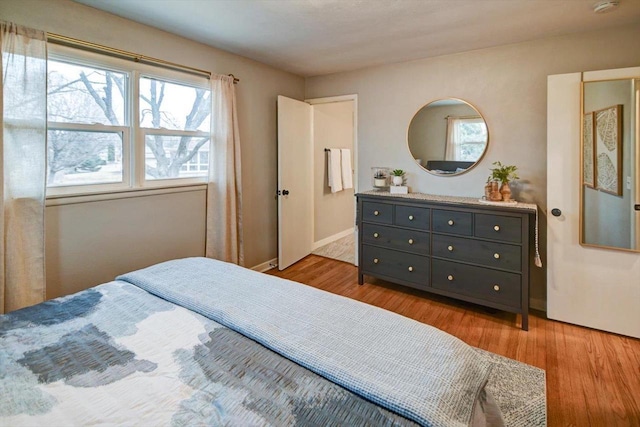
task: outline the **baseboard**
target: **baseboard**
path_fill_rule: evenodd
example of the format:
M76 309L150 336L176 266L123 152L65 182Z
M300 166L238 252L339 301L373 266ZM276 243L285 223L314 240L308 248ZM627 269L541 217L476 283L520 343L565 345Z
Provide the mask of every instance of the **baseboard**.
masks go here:
M541 311L546 312L546 301L541 299L534 298L530 298L530 308Z
M352 226L352 228L344 230L340 232L319 241L313 243L312 247L312 251L317 249L328 244L354 233L354 229Z
M260 264L250 268L253 270L260 272L264 272L276 267L277 267L278 263L278 257Z

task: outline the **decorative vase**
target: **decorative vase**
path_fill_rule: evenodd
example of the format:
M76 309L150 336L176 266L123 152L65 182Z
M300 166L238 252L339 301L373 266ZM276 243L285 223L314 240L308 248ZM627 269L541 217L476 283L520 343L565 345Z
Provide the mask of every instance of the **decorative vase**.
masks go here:
M491 196L491 186L492 188L491 182L487 182L487 183L484 187L484 199L486 200L490 200Z
M501 201L502 199L502 195L499 190L498 187L498 182L496 181L492 181L491 184L491 189L490 200L493 201Z
M502 200L506 202L511 201L511 197L512 193L508 182L503 182L500 188L500 193L502 196Z
M401 176L393 176L393 183L395 186L399 186L403 184L403 177Z

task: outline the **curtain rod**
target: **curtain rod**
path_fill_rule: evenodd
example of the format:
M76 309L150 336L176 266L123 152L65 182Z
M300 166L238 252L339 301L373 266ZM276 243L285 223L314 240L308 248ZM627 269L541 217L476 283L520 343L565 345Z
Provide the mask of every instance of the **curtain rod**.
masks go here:
M112 55L132 60L136 62L141 62L159 65L200 75L210 78L212 73L208 71L175 63L168 61L118 49L61 35L52 33L47 33L47 40L54 43L63 45L79 47L100 52L106 52ZM232 74L228 75L233 78L234 85L241 81Z

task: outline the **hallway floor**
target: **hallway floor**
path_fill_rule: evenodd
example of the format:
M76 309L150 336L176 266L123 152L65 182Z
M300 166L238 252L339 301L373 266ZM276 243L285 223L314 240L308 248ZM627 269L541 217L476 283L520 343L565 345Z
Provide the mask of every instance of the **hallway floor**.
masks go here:
M349 263L353 265L355 264L355 240L354 233L352 233L347 236L319 248L312 252L313 254Z

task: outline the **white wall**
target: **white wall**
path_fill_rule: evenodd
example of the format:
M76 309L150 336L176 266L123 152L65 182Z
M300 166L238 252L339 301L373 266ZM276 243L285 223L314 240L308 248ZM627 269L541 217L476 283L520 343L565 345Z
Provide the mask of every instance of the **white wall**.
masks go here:
M314 242L317 242L354 227L355 208L354 189L347 189L333 194L328 185L328 157L324 150L326 148L347 148L353 150L354 119L354 101L345 101L313 105L314 201Z
M242 169L246 266L257 265L277 257L277 210L274 196L276 189L276 96L281 95L304 100L304 79L290 73L104 12L66 0L2 0L0 4L0 17L4 20L63 35L222 74L232 73L242 80L237 87L238 108L242 149ZM127 269L140 268L159 260L204 254L202 221L195 219L203 216L204 208L201 198L172 194L161 198L149 197L139 200L129 199L80 207L47 208L47 259L48 287L57 293L62 289L75 289L96 284L96 280L111 278ZM109 229L129 230L122 245L108 245L99 249L81 233L85 230L92 230L103 224L96 216L105 208L118 210L109 223ZM184 216L176 216L163 208L172 204L179 206L185 212ZM166 230L167 224L182 221L181 232ZM144 217L134 213L144 199L144 211L149 215ZM143 257L127 254L128 250L138 254L143 244L147 253ZM99 254L95 257L85 258L86 253ZM106 243L106 234L97 240ZM131 257L127 262L113 260ZM128 210L133 215L120 215ZM132 248L126 246L138 241Z
M383 165L408 171L408 184L416 191L434 194L447 194L465 196L480 196L492 162L497 161L518 166L521 179L513 187L515 197L520 200L537 203L543 211L540 220L542 249L546 244L546 90L547 75L578 71L636 66L640 64L640 25L632 25L609 30L569 35L427 59L311 78L306 80L306 97L310 98L358 93L359 177L362 190L366 190L371 166ZM488 125L490 140L487 153L479 165L467 173L454 177L437 177L422 171L413 160L406 147L406 131L414 113L427 102L448 97L460 98L471 103L482 113ZM546 271L534 267L532 274L532 299L535 307L543 308L546 295Z
M107 200L46 207L46 225L47 299L76 292L91 286L113 280L116 275L179 257L202 256L204 252L206 191L200 190L122 199Z

